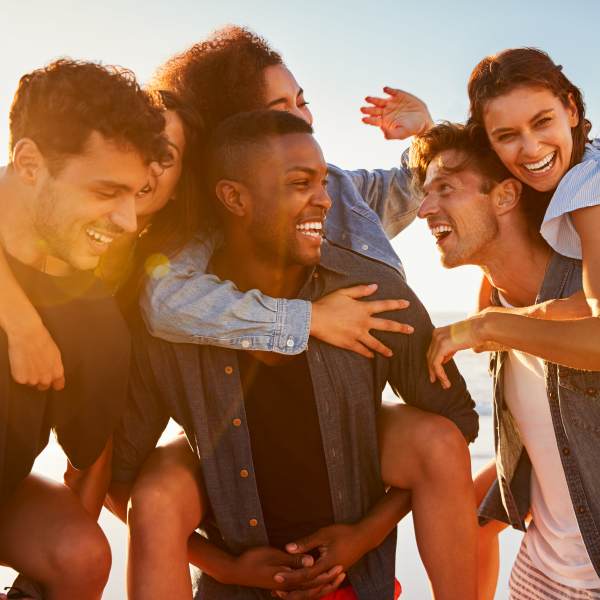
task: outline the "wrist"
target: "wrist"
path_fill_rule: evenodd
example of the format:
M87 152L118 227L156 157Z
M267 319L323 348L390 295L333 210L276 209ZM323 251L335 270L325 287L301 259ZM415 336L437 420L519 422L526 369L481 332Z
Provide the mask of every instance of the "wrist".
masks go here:
M225 552L208 568L202 568L203 571L218 582L224 585L236 585L240 584L236 576L239 570L239 557L233 556Z

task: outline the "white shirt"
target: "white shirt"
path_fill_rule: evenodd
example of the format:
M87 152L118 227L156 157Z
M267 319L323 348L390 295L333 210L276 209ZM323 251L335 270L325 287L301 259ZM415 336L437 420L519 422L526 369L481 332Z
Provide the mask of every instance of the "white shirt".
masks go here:
M531 505L532 521L525 535L527 550L534 565L554 581L576 588L591 589L600 587L600 580L593 567L581 536L572 502L570 497L553 427L545 383L543 359L519 351L510 350L504 368L504 393L507 405L517 424L521 438L532 464L531 491ZM511 307L501 296L502 305Z

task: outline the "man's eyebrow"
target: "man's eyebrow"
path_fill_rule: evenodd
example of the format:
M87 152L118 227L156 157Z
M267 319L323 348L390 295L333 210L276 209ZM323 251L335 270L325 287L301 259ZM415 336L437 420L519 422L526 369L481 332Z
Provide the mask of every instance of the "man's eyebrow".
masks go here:
M273 106L279 104L284 103L288 100L287 99L286 97L282 97L275 99L270 102L267 104L267 108L269 108ZM296 96L296 99L304 94L304 89L300 88Z
M304 166L293 166L286 170L286 173L288 173L296 171L301 171L311 175L316 175L319 171L316 169L310 167ZM325 176L329 175L329 169L326 169L325 174Z
M545 114L553 112L554 109L549 108L547 109L543 109L534 115L528 122L532 122L538 119ZM497 128L493 130L490 135L495 135L510 131L512 131L512 128L504 127L506 128Z
M447 173L443 173L439 175L437 175L431 180L423 184L422 189L424 192L426 191L436 184L447 179L449 174Z
M100 187L106 187L111 188L116 190L127 191L132 191L131 187L125 184L120 183L110 180L93 180L93 185Z

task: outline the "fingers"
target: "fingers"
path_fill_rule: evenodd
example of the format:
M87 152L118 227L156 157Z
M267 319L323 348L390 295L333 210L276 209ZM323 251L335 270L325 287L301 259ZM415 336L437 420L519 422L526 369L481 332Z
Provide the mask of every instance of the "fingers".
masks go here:
M360 110L363 114L369 115L375 117L381 117L383 114L383 108L379 107L364 107L364 106L360 108Z
M291 554L306 553L317 548L324 543L318 531L317 532L285 545L285 551Z
M392 356L393 354L392 350L386 346L371 334L368 333L361 337L360 341L365 347L374 352L376 352L388 358Z
M52 386L55 391L60 391L64 389L65 385L65 379L64 375L54 379Z
M383 108L387 105L388 101L388 99L372 96L366 96L365 99L366 102L375 106L376 107ZM385 87L384 90L385 92Z
M324 597L336 591L339 587L346 577L346 573L342 571L331 584L323 586L321 590L321 596L318 597Z
M350 298L357 299L372 295L377 289L379 285L375 284L359 285L351 287L338 290L339 293L341 293Z
M370 329L382 331L387 331L397 333L412 334L415 328L408 324L400 323L392 320L377 318L372 318L370 321Z
M356 341L348 345L346 349L350 350L360 355L370 359L374 358L374 354L364 345L358 341Z
M282 589L281 591L300 590L312 591L320 586L332 584L339 576L343 572L343 568L340 564L329 568L328 569L326 563L318 564L311 568L306 568L290 572L280 572L275 575L274 579Z
M402 299L392 299L388 300L375 300L369 301L365 304L368 308L371 315L380 313L406 309L410 306L410 302L406 300Z
M427 354L427 359L430 382L434 383L437 378L444 389L448 389L452 386L442 364L449 361L453 354L446 354L442 352L434 333L433 339Z
M382 121L381 117L363 117L362 120L363 123L377 127L381 127L382 123Z

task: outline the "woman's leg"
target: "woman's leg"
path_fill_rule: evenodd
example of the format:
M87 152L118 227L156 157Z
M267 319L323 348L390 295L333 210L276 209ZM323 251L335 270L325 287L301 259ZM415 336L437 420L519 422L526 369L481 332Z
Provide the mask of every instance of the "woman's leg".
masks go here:
M383 405L378 422L379 431L382 475L387 486L411 490L413 517L418 548L431 583L434 599L439 600L477 600L477 524L475 494L471 475L470 458L466 442L457 427L448 419L405 405Z
M77 496L66 486L31 474L19 486L15 492L0 508L0 562L8 565L44 586L46 600L99 600L108 578L111 564L110 547L100 527L82 506Z
M496 592L499 570L499 533L508 526L504 523L493 520L478 528L478 578L479 600L493 600ZM495 458L477 474L474 480L476 499L478 506L485 496L496 477Z
M144 466L132 489L127 518L130 535L128 570L128 592L130 600L146 600L150 598L168 598L172 600L189 600L192 596L188 554L188 540L203 518L205 503L201 486L199 461L189 447L185 435L180 435L172 442L155 450Z

